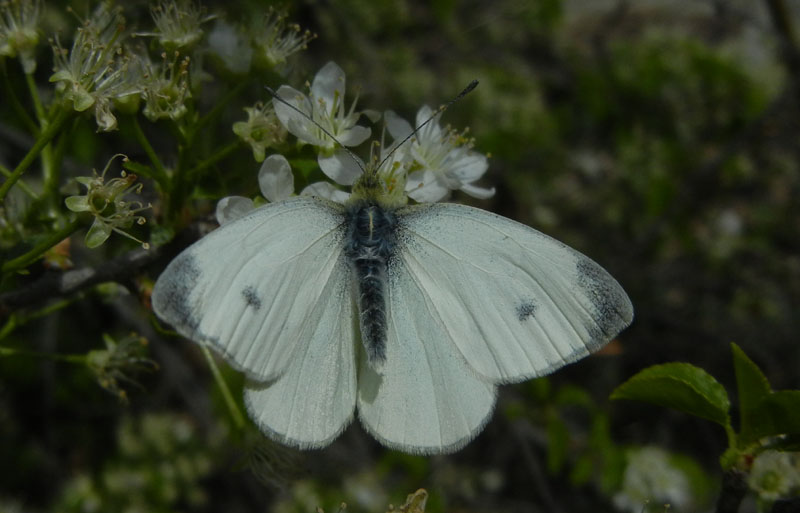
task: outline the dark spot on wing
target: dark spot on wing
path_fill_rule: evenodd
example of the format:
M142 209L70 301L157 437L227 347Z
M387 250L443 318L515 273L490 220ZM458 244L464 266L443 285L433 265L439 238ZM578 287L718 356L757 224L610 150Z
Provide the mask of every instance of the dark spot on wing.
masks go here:
M591 335L593 343L602 344L612 339L623 329L629 325L633 317L632 307L629 299L617 282L599 265L587 258L580 258L576 265L578 276L578 283L592 303L595 310L593 317L597 327Z
M532 300L523 300L516 308L517 317L520 322L523 322L530 318L534 317L537 306Z
M248 305L252 307L256 310L260 309L262 304L261 300L253 286L248 286L242 290L242 295Z
M196 317L189 300L191 292L201 276L201 272L196 263L194 256L189 252L184 252L173 260L158 280L154 294L154 309L158 315L175 326L184 326L194 331L200 322Z

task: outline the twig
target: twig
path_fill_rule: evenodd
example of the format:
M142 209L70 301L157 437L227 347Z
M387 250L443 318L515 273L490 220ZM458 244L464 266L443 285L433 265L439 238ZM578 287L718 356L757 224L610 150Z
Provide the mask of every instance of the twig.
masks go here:
M725 472L722 479L722 488L717 503L715 513L737 513L742 500L748 489L746 478L746 474L738 470L732 469Z
M61 272L54 272L46 274L33 283L0 295L0 315L19 308L32 306L44 301L70 295L102 282L118 282L123 283L150 264L161 258L170 258L206 233L208 224L204 222L198 222L190 225L168 244L150 249L138 248L106 262L95 268L88 267Z
M793 28L791 15L786 5L785 0L765 0L774 27L777 33L785 63L790 76L796 99L800 100L800 49L797 45L796 35Z

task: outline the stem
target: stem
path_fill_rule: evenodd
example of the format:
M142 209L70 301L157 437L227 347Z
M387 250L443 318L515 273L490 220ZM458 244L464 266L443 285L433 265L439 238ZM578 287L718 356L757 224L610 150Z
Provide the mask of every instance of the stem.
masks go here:
M46 124L46 114L40 99L34 78L32 74L26 74L25 75L26 81L32 101L34 105L35 112L40 124L42 125Z
M32 147L4 183L0 187L0 205L4 204L5 198L10 188L14 185L42 151L59 132L62 127L71 114L69 110L61 110L56 116L54 120L49 124L39 136Z
M19 182L19 186L21 190L31 198L37 201L38 195L24 182ZM12 172L0 163L0 174L4 175L7 179L11 176Z
M723 472L721 492L716 505L715 513L737 513L742 500L748 489L746 474L740 470L734 469Z
M155 181L157 186L161 189L161 184L156 180L155 175L156 174L151 167L144 164L142 164L129 160L123 162L122 166L125 170L137 175L149 178Z
M0 357L7 356L23 356L39 358L45 358L63 362L74 363L83 365L86 364L86 355L76 354L62 354L16 349L8 347L0 346Z
M189 144L193 143L194 135L204 128L206 125L220 115L225 106L236 97L240 94L241 91L249 84L249 80L242 80L226 94L222 98L212 109L198 120L188 137L188 142Z
M154 170L153 177L159 184L163 190L168 191L169 189L169 177L167 172L149 141L143 131L136 115L132 115L131 118L135 136L137 140L142 146L149 159L153 165Z
M240 142L238 140L232 142L216 151L215 153L199 163L193 168L186 173L189 178L193 178L195 174L213 165L224 158L240 146Z
M4 273L16 271L24 268L36 260L49 249L57 244L77 230L81 223L75 220L66 225L59 230L50 234L26 253L4 263L0 269Z
M206 346L202 346L202 350L205 356L217 384L223 396L223 398L230 413L233 418L234 423L237 429L242 429L245 425L245 421L239 409L234 400L229 388L222 375L210 351Z
M51 211L47 214L54 217L57 209L54 205L60 179L59 167L57 164L52 145L48 144L42 150L41 154L43 178L43 186L42 195L45 199L47 206ZM29 92L39 124L44 131L48 123L48 118L38 93L38 89L34 80L33 74L26 73L25 77Z
M32 118L30 117L14 91L14 90L8 76L5 60L2 60L2 72L6 93L5 99L9 102L17 115L29 131L35 136L39 134L39 128Z
M736 448L738 445L738 437L732 426L729 423L724 426L728 441L728 446L731 448Z

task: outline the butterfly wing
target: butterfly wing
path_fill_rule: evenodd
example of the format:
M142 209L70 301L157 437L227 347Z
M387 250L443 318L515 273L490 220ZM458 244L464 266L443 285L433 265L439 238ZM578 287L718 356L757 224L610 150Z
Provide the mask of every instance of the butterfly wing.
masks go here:
M188 248L169 264L156 283L152 296L153 309L161 319L171 324L181 335L212 347L250 378L259 381L273 380L286 371L295 354L319 343L318 338L328 340L332 333L340 331L351 344L354 333L348 321L331 313L340 311L342 302L349 303L349 270L342 254L343 220L342 206L317 198L298 197L256 209L243 217L221 227Z
M185 337L206 344L219 352L250 379L246 387L245 402L251 416L263 430L279 441L302 448L322 447L335 438L351 420L355 404L356 380L354 351L355 331L349 267L343 254L343 206L316 198L299 197L265 206L216 230L186 250L169 265L157 281L152 297L154 311Z
M631 302L619 284L598 264L560 242L515 221L465 205L439 203L398 209L399 218L397 267L405 268L414 286L407 289L408 301L420 303L420 315L425 315L430 323L442 327L437 338L424 339L426 344L448 345L482 377L492 383L514 382L546 374L599 348L630 324L634 315Z
M325 311L308 343L298 348L287 371L273 383L248 382L245 388L245 405L250 415L263 431L282 443L304 449L325 447L342 432L352 419L355 403L356 379L354 346L355 320L353 303L350 294L350 284L345 280L331 279L320 294L331 297L332 303Z
M360 360L358 383L358 406L359 416L366 430L386 446L412 453L426 454L452 452L469 442L483 427L489 418L495 401L496 387L478 378L458 353L456 346L447 342L447 328L440 319L429 311L430 305L421 299L425 292L421 290L409 270L400 265L389 268L387 285L388 295L386 349L386 363L378 374L371 368L363 351Z

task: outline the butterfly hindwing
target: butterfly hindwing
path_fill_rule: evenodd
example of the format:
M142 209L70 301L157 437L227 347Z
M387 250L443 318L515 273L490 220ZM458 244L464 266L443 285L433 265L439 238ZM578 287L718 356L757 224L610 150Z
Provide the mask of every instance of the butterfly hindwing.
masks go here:
M359 416L365 428L386 446L413 453L428 454L455 451L471 440L483 427L489 418L495 401L496 387L479 378L457 351L455 346L447 342L447 328L435 317L430 314L431 305L424 300L422 293L404 266L391 266L388 270L388 297L386 346L386 362L378 373L373 370L364 354L361 355L358 381L358 406Z
M352 420L356 399L355 332L356 328L350 281L341 279L331 279L321 291L321 296L328 304L308 342L299 346L287 370L276 381L267 383L248 382L245 388L245 403L250 416L262 430L283 443L304 449L324 447L340 434ZM347 277L347 269L340 269L335 272Z

